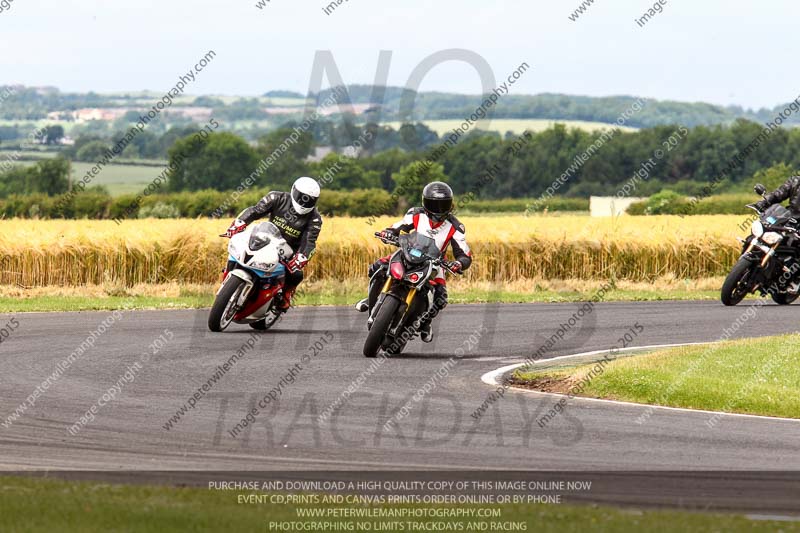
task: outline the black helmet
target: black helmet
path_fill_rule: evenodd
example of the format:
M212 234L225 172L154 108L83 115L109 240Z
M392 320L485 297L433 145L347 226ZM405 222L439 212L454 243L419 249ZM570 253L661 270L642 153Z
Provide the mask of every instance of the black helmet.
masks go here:
M422 195L423 206L428 216L435 221L443 221L452 210L453 206L453 193L451 188L445 183L438 181L434 181L425 186Z

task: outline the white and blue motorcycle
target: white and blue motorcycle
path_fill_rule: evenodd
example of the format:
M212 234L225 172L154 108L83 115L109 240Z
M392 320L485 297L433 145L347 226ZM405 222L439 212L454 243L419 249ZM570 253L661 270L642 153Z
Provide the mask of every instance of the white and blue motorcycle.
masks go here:
M222 284L217 293L208 318L208 326L211 331L218 332L225 330L231 323L246 324L257 330L267 330L278 321L282 313L278 308L277 302L282 298L286 271L284 263L294 252L282 236L278 228L271 222L265 221L251 227L231 238L228 246L229 260L223 275Z

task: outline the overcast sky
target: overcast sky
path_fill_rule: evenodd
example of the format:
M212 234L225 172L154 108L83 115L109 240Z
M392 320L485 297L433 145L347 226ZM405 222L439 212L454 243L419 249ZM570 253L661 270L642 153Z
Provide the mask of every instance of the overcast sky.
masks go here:
M261 10L255 7L256 0L161 0L111 1L15 0L0 15L0 84L53 85L67 91L166 90L210 48L218 54L189 90L194 94L256 95L275 88L307 92L315 51L331 49L346 83L372 83L379 50L393 50L388 83L404 86L413 68L429 54L448 48L467 48L487 59L499 81L524 61L533 67L513 89L514 94L550 92L592 95L626 95L760 107L791 101L800 94L800 67L797 63L799 4L789 1L668 0L663 12L640 28L635 21L654 3L648 0L596 0L575 23L568 18L581 0L521 1L347 0L330 15L324 13L325 0L272 0ZM473 68L455 61L432 70L420 89L472 93L480 92L479 80Z

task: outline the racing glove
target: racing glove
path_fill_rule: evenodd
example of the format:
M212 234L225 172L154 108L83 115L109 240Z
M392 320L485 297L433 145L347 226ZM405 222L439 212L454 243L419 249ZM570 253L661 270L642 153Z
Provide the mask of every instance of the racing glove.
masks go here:
M308 263L308 259L305 255L301 253L297 253L288 261L286 265L290 272L295 273L302 270Z
M230 238L239 233L245 230L247 223L237 218L226 231L225 233L219 236Z
M396 241L397 239L397 235L393 229L387 229L380 231L378 235L380 239L385 240L392 241Z
M461 273L463 270L463 266L461 262L459 261L453 261L449 263L448 262L448 267L455 273Z

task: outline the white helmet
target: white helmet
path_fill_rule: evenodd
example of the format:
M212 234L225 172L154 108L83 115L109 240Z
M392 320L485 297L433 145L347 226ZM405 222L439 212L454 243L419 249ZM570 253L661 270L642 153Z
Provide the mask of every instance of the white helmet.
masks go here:
M292 187L291 194L292 204L295 211L299 214L303 215L311 212L314 208L320 195L320 187L317 181L309 177L300 177L294 183Z

